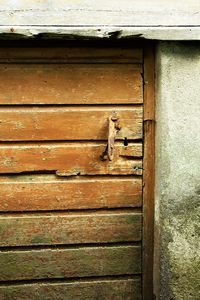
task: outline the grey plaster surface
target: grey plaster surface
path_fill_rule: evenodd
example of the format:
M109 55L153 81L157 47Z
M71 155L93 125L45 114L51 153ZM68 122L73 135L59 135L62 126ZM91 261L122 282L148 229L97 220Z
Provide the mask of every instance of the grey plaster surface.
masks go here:
M156 232L155 241L155 291L160 292L160 299L165 300L199 300L200 298L200 43L184 42L160 42L157 48L156 71L156 163L156 193L155 200L156 204L155 225Z

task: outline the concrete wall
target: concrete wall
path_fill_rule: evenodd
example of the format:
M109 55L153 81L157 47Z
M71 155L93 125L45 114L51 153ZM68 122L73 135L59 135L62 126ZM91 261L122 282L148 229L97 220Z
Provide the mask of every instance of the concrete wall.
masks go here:
M157 121L156 128L156 204L155 227L156 232L155 241L155 290L158 294L160 288L160 299L166 300L170 300L174 299L179 300L200 300L200 43L182 42L160 42L157 48L156 71L156 117Z

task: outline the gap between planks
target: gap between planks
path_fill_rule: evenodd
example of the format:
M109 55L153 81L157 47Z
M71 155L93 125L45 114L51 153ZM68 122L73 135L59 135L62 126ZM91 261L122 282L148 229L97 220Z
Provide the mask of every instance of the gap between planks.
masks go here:
M106 249L118 247L119 248L129 247L133 247L137 248L142 246L142 241L128 241L130 242L124 241L120 241L122 242L114 242L88 243L82 244L84 243L74 244L66 244L38 245L8 246L0 246L0 253L19 252L39 251L52 250L52 251L67 250L88 249L97 249L101 248Z
M142 63L138 62L132 61L128 59L121 60L121 61L116 58L116 60L114 59L111 61L104 59L105 60L98 59L100 60L87 60L73 61L68 62L65 60L61 60L57 61L56 58L54 61L53 59L48 61L35 59L31 60L27 59L22 60L14 59L0 59L0 65L9 64L24 64L29 65L33 64L35 65L39 64L46 65L60 65L58 64L65 65L71 65L69 64L76 65L86 65L84 64L91 65L95 65L99 64L104 65L131 65L142 65Z
M117 104L119 103L113 104L85 104L33 104L29 103L31 104L11 104L7 105L3 104L0 104L0 111L5 109L5 111L8 110L10 111L13 107L15 111L20 110L21 112L24 108L25 111L35 112L31 110L28 109L33 107L35 110L40 111L44 111L45 109L54 111L56 107L57 108L59 109L66 108L70 110L68 111L77 111L76 107L81 109L79 110L88 111L95 111L108 110L108 111L113 109L120 112L120 111L125 110L130 110L133 108L143 108L143 103L123 104L124 103Z
M12 103L14 104L1 104L0 102L0 108L10 108L8 107L16 108L20 108L36 107L40 108L41 107L52 108L56 107L60 108L61 107L67 108L71 107L74 108L81 107L79 108L89 107L94 108L92 107L102 108L100 107L110 108L114 107L115 108L119 107L119 111L122 107L126 106L124 107L128 109L133 108L139 106L143 106L143 102L138 102L136 103L125 103L127 104L121 103L115 103L117 104L109 103L93 103L87 104L89 103L83 104L71 104L63 103L57 104L53 103L51 104L39 103L33 104L35 103L23 104L25 103L19 104ZM143 99L140 100L143 101Z
M4 212L0 212L0 218L7 218L5 219L18 217L19 218L37 218L43 217L43 218L67 216L91 216L91 213L93 213L93 216L99 215L126 214L130 214L141 215L142 213L142 208L138 207L132 207L125 208L127 207L120 208L122 207L116 208L117 207L111 208L107 208L107 210L104 206L104 208L83 209L77 210L79 209L59 210L45 210L39 211L41 210L33 211L14 211L10 212L8 211Z
M19 286L23 285L32 286L36 284L49 284L54 285L61 283L61 284L74 283L81 283L79 282L87 283L91 282L108 281L106 280L112 281L117 283L120 280L131 280L140 281L141 279L141 275L137 274L129 275L123 274L125 275L119 275L91 276L82 277L66 278L59 278L39 279L24 280L4 281L0 281L0 288L6 286L11 286L16 285L14 286Z
M136 179L141 179L143 175L139 174L110 174L94 174L90 175L90 174L85 175L83 174L66 176L62 176L56 175L57 170L42 170L38 171L30 171L14 172L10 172L0 173L0 185L1 183L1 178L4 178L3 177L7 180L12 178L13 179L17 179L17 177L28 177L26 176L35 177L40 177L53 176L54 178L54 183L56 180L69 181L79 181L79 180L84 182L92 180L95 181L104 181L108 180L115 181L119 179L124 181L127 179L135 180ZM138 159L134 159L134 161L138 161L142 160L139 157ZM17 184L20 183L26 183L24 182L16 182ZM5 181L3 184L7 184ZM7 183L11 183L11 181Z
M0 174L0 184L9 184L30 183L35 183L39 182L44 179L45 179L44 183L58 182L58 181L62 182L63 181L85 182L100 181L124 181L131 180L129 181L138 180L142 180L142 175L129 175L131 174L123 175L106 175L108 174L102 175L77 175L65 177L58 176L53 172L55 171L49 171L51 172L43 173L35 172L29 173L31 172L17 173L10 173Z
M25 141L1 141L0 139L0 146L2 149L5 145L6 148L8 145L12 145L12 147L19 147L19 145L23 145L26 144L34 146L47 145L51 146L51 145L56 147L57 146L75 146L76 143L78 147L79 144L83 144L86 146L95 145L93 144L99 145L104 144L102 145L106 145L106 143L107 139L103 140L82 140L84 139L78 140L69 140L65 139L67 140L39 140L29 141L31 140ZM132 139L128 139L128 146L132 146L130 145L134 146L134 144L143 146L142 145L142 140L140 139L135 139L137 140ZM124 148L128 147L124 145L124 140L122 137L120 141L120 139L115 141L115 145L118 146L123 146L125 147Z

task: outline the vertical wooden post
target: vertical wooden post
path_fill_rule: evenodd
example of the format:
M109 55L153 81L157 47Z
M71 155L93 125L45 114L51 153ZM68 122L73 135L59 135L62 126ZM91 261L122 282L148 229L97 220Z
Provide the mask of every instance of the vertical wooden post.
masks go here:
M144 47L144 161L143 166L144 170L143 175L143 241L143 300L153 300L153 253L154 231L154 183L155 147L155 112L154 89L154 48L152 44L146 44Z

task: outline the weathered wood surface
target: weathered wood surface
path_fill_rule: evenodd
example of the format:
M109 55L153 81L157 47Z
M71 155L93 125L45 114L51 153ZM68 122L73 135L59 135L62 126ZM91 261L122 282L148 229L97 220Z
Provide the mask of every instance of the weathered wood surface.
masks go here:
M0 265L3 272L0 272L0 281L17 280L42 279L49 278L68 278L94 276L140 274L141 272L141 247L137 246L114 246L110 247L107 246L103 247L91 247L68 249L56 249L52 250L48 249L25 251L0 252Z
M142 106L137 107L127 108L91 108L86 107L80 108L53 107L49 108L44 107L18 108L5 107L0 109L0 141L14 141L49 140L107 140L108 136L108 118L112 116L114 110L118 117L121 128L117 134L116 139L123 139L126 137L129 139L141 139L143 135L142 129L143 121L143 110Z
M0 104L99 104L142 103L142 87L141 66L137 64L58 64L0 64Z
M0 286L0 299L3 300L28 300L26 299L36 300L40 299L45 300L73 300L89 300L94 299L113 300L141 300L141 279L130 279L121 279L105 280L101 279L89 281L91 280L80 282L81 281L76 281L68 283L64 282L60 283L49 283L25 284L4 286Z
M125 0L121 1L117 0L103 1L95 1L90 0L80 1L61 1L63 0L51 1L15 1L9 0L11 1L2 2L1 6L0 15L1 25L25 25L66 26L88 26L92 25L101 26L109 25L130 26L199 26L199 10L200 6L199 2L194 0L182 2L171 0L154 0L150 2L147 0L142 0L138 1L134 0Z
M10 211L63 210L74 210L102 208L139 207L142 205L142 178L104 178L94 177L75 180L76 179L71 180L53 175L21 175L17 176L0 176L0 211Z
M50 47L3 47L0 48L0 62L3 63L36 63L40 62L45 63L107 63L143 63L143 50L136 45L131 44L129 48L124 45L119 45L119 47L106 46L106 47L101 44L98 48L93 42L90 46L79 45L79 47L73 45L70 48L69 41L67 41L67 47L64 45L61 47L54 46Z
M143 195L143 211L144 215L143 222L143 300L154 300L153 291L154 290L153 283L153 271L154 265L153 261L154 253L154 199L155 195L154 191L155 179L155 111L154 76L155 72L154 71L155 65L154 50L152 46L150 46L145 48L145 64L144 68L145 72L144 81L144 169L143 178L144 182Z
M0 238L0 265L3 271L0 275L0 296L22 299L27 295L27 285L30 290L28 298L57 298L57 294L66 299L92 299L97 297L103 299L141 299L141 270L142 214L140 208L142 204L142 178L126 175L142 175L142 160L143 150L141 141L143 137L143 110L142 52L123 48L106 52L105 48L76 50L52 49L45 58L45 49L17 49L12 58L9 48L1 50L3 54L0 60L0 174ZM108 119L115 111L122 127L114 144L114 154L113 161L101 160L106 147L108 135ZM138 279L136 286L134 279L130 282L130 276ZM41 279L45 284L33 282ZM3 281L10 281L11 285L6 283L3 287ZM25 284L24 280L30 280L30 285ZM102 176L80 176L82 175L104 175ZM118 275L118 280L110 279ZM16 174L25 172L34 174Z
M135 241L140 241L141 237L142 221L141 214L129 212L114 212L99 212L69 213L33 214L29 215L23 214L0 216L0 247L5 246L24 246L33 245L74 244L101 243Z
M0 144L0 173L14 173L38 171L42 172L47 171L58 171L57 174L69 176L79 174L83 175L114 174L129 174L142 175L142 160L138 159L142 157L142 144L130 144L126 147L122 143L116 142L114 152L114 158L111 162L107 160L102 161L101 156L105 149L106 145L105 143L29 143L14 144L10 143Z
M119 26L121 25L115 26L111 25L107 26L72 26L74 27L66 26L31 26L27 25L21 26L16 26L0 26L0 39L20 39L39 38L43 37L45 40L54 38L55 39L75 39L80 40L97 39L101 40L102 39L124 39L135 40L138 38L142 39L155 40L175 41L176 40L200 40L200 26L163 26Z

